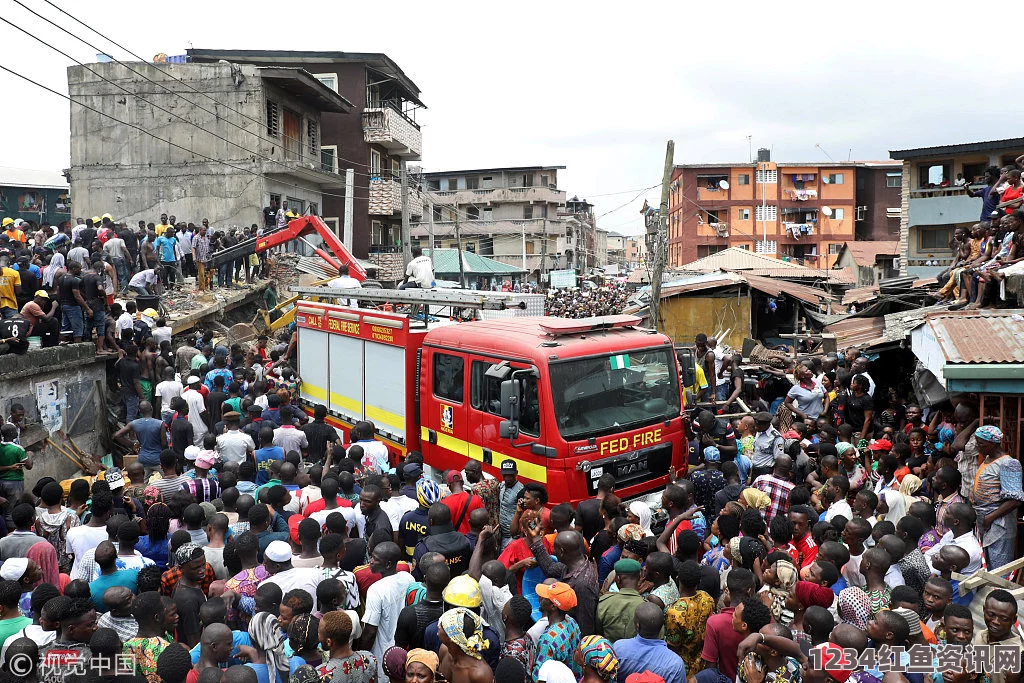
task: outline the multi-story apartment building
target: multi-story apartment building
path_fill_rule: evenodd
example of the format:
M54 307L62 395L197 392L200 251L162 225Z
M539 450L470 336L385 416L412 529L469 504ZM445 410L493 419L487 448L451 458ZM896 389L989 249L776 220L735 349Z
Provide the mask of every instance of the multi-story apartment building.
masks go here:
M986 188L984 181L985 170L990 166L1001 167L1014 164L1017 157L1024 153L1024 137L983 142L891 151L889 156L902 162L902 199L899 236L901 273L924 277L936 275L950 264L953 258L949 245L955 228L970 225L989 218L982 215L983 199L972 195Z
M348 245L357 256L380 260L376 255L400 253L402 199L400 170L403 162L422 159L422 134L415 119L416 111L425 106L420 99L420 90L395 62L384 54L322 51L235 50L191 49L186 52L191 62L227 62L263 66L297 67L309 72L322 83L351 102L351 114L324 113L319 130L319 150L316 161L324 171L343 175L346 169L354 169L352 244ZM344 233L345 199L343 182L324 197L319 212L341 237ZM283 144L294 134L301 138L307 132L295 130L285 109L277 114L281 117L277 134ZM418 220L423 210L423 198L416 184L410 179L409 211L412 220ZM302 200L281 192L267 194L262 201L288 199L290 208L306 208ZM399 272L402 264L399 257L385 258L382 263L396 260ZM271 133L272 123L269 119L267 133Z
M567 202L565 192L557 188L557 172L565 166L533 166L523 167L463 170L423 173L421 179L428 202L432 202L434 247L456 247L455 223L458 218L463 249L523 268L530 273L529 280L540 281L548 270L575 267L586 247L588 230L592 223L592 205L577 199ZM429 244L431 221L426 217L413 225L413 241L425 247Z
M843 244L860 236L866 239L894 239L896 232L900 192L895 177L888 179L886 173L898 173L898 167L888 162L847 162L803 164L771 162L768 150L759 150L759 162L742 164L700 164L676 165L670 186L668 266L678 267L733 246L770 256L792 260L812 267L831 268Z
M352 103L302 69L247 65L168 63L141 65L145 78L112 62L68 67L68 85L71 98L71 194L86 216L109 211L118 222L154 221L164 212L195 223L206 217L216 230L262 222L262 210L272 195L286 198L293 209L320 211L325 195L343 188L343 178L322 169L319 131L325 116L346 117ZM151 131L165 142L159 142L142 131ZM131 126L123 122L127 110ZM181 82L189 84L196 92L189 91Z

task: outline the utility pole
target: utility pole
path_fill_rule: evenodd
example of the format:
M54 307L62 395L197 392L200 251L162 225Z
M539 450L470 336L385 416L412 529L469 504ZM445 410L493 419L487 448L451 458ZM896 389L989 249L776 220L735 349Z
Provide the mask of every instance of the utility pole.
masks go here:
M539 286L543 285L546 271L547 241L546 232L547 219L542 220L542 253L540 267L538 287Z
M345 170L345 190L344 213L344 233L343 242L350 250L353 249L354 226L353 228L354 208L354 169L350 168Z
M434 231L433 202L428 202L428 210L429 220L428 224L429 240L429 245L432 262L433 260L433 252L435 248Z
M409 207L409 189L407 167L407 161L403 158L400 162L401 186L401 211L402 209L401 237L404 263L407 264L412 260L411 251L411 237Z
M655 252L652 279L652 297L650 308L652 327L656 330L660 330L660 294L664 269L667 256L667 233L669 190L674 160L674 141L670 140L667 143L661 197L658 220L658 228L654 242Z
M457 244L457 254L459 269L460 281L460 285L464 290L466 287L466 277L463 260L462 242L460 230L458 210L456 208L455 219L455 233Z

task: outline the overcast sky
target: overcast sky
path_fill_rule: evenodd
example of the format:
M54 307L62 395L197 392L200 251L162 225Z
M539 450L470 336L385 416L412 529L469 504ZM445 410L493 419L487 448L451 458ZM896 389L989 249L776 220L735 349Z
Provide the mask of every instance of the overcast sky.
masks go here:
M1020 136L1019 126L1005 115L1022 109L1024 94L1001 90L997 105L985 107L978 62L967 35L981 35L978 14L932 5L926 13L916 3L868 2L845 6L827 3L790 5L746 1L597 3L564 0L516 3L303 1L294 4L228 0L147 4L122 0L51 0L140 56L183 54L186 48L328 50L387 53L416 82L429 109L419 114L424 140L423 167L428 170L527 165L564 165L559 187L594 202L601 227L624 233L642 232L639 210L645 197L657 205L661 190L653 188L634 200L640 189L660 183L666 139L675 139L675 163L747 161L749 147L771 147L776 161L826 161L831 158L887 159L889 150ZM68 102L0 71L0 85L5 95L0 117L6 136L0 151L0 165L59 171L69 164ZM66 94L66 67L74 62L3 23L1 64ZM10 0L1 0L0 15L83 62L95 61L95 50L37 18ZM19 0L123 61L130 55L80 27L41 0Z

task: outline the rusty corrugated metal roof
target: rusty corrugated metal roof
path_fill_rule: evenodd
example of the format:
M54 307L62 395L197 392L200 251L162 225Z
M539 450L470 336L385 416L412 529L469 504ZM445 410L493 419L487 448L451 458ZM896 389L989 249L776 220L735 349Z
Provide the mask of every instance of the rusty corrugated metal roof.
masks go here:
M948 363L1024 363L1024 318L1019 311L961 311L957 312L945 312L931 315L926 320L941 348Z
M826 326L823 331L835 335L837 348L859 347L867 346L880 340L883 336L885 329L885 317L878 316L876 317L852 317Z

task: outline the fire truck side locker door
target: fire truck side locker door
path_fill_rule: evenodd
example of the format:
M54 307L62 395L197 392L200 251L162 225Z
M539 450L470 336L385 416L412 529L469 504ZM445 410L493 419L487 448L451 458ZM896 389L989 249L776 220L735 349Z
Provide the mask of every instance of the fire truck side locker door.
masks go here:
M365 360L365 367L371 370L364 375L364 411L367 419L372 421L379 430L394 437L405 438L406 426L405 406L406 402L406 348L367 341L364 346Z
M299 328L298 360L300 369L304 369L300 391L301 398L312 403L328 404L329 361L328 346L328 333L322 331L305 328Z
M323 367L327 369L330 383L329 408L332 412L341 416L346 420L353 423L364 419L363 396L363 379L365 364L363 347L365 342L357 337L351 337L340 334L329 334L329 356L333 361L328 369L326 365L312 367Z

